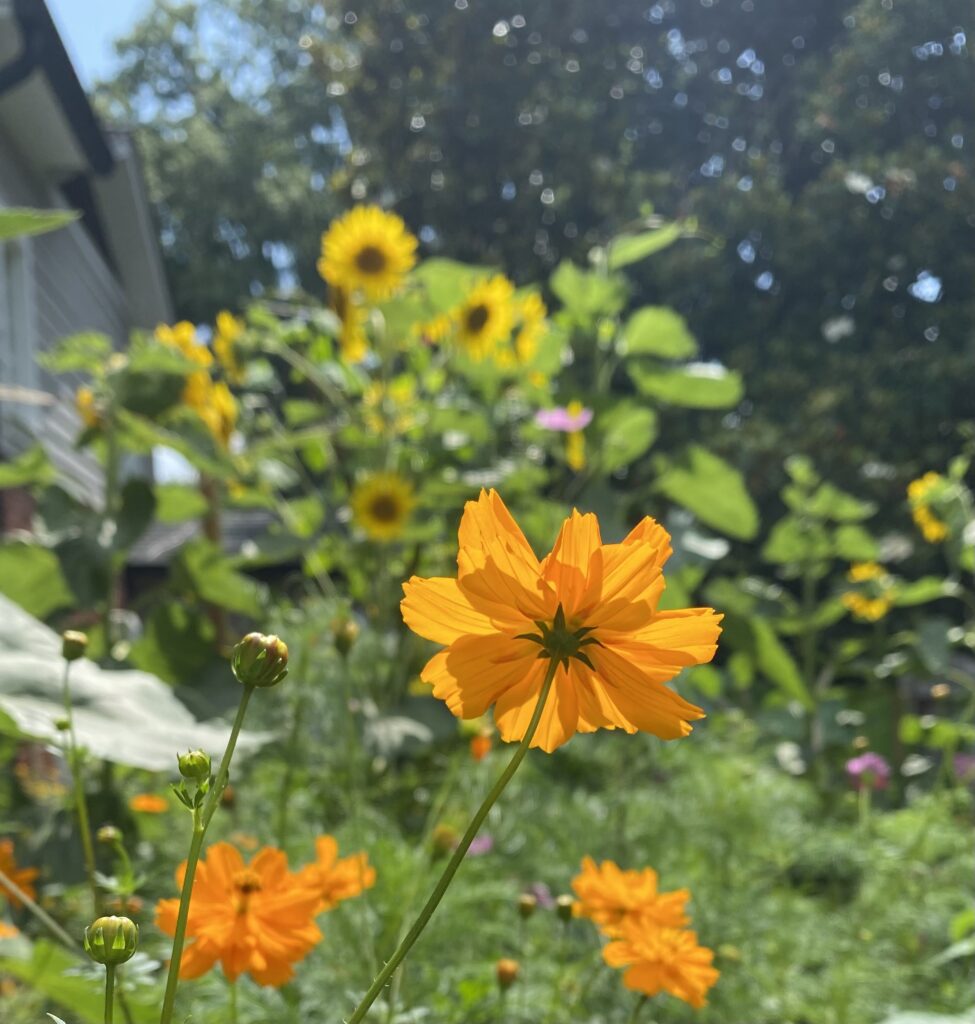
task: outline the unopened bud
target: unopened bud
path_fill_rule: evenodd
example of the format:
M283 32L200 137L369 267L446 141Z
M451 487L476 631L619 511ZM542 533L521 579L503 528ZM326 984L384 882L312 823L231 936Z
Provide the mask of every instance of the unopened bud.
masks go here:
M78 660L84 656L88 646L88 636L83 632L72 630L65 630L62 635L62 654L65 660L70 661Z
M518 900L518 912L521 918L526 919L532 916L537 907L538 900L532 893L522 893Z
M556 914L560 920L567 923L572 920L573 914L574 898L570 895L566 894L562 894L556 898Z
M358 624L350 618L335 618L331 624L334 645L339 654L344 657L348 654L358 637L360 630Z
M211 771L211 757L202 750L194 750L178 756L178 766L181 776L185 779L197 782L202 782L209 779Z
M459 841L460 837L457 831L449 825L441 824L435 827L432 833L431 840L434 852L439 855L444 855L454 850Z
M115 825L107 824L100 827L97 831L96 835L97 841L106 845L112 845L122 840L122 833Z
M852 745L856 750L863 750L870 746L870 742L869 738L863 735L859 735L853 738Z
M496 968L496 975L498 984L501 991L505 991L511 987L517 979L520 971L520 964L516 960L508 958L502 958L497 961Z
M135 952L138 944L139 934L138 926L129 918L118 916L99 917L95 922L84 930L84 948L91 958L98 963L105 965L119 965L129 960Z
M66 732L70 730L71 724L67 718L62 717L55 719L54 724L56 729L61 732Z
M264 688L272 687L282 681L287 674L288 658L288 650L286 645L279 637L255 632L247 635L234 647L232 665L235 676L243 685Z
M228 783L221 792L220 797L220 805L229 810L233 810L236 806L236 793L232 785Z

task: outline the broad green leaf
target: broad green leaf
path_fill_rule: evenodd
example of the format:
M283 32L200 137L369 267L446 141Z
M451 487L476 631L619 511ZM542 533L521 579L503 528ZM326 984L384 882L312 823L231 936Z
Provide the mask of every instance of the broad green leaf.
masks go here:
M196 487L178 484L157 484L155 488L156 501L156 517L160 522L173 523L202 517L208 509L207 500Z
M691 408L714 409L731 408L738 404L744 392L742 377L735 371L730 371L718 364L705 363L689 364L681 369L669 370L654 369L637 363L627 363L627 369L636 386L641 393L672 405Z
M623 329L621 355L651 355L667 359L685 359L693 357L698 351L697 343L688 329L684 318L669 308L648 306L640 309L631 315Z
M184 546L180 554L180 567L184 570L197 594L208 603L257 619L263 614L267 598L266 588L248 576L237 571L230 560L211 542L201 537Z
M60 609L72 606L74 600L56 555L50 550L41 546L14 541L0 543L0 591L31 615L43 619Z
M153 519L156 507L156 499L152 486L145 480L134 478L127 481L122 488L120 506L117 521L117 530L112 543L117 552L126 550L134 544L149 526Z
M30 236L49 232L63 227L79 218L81 212L72 210L44 210L22 207L0 208L0 241L20 237Z
M477 281L489 275L489 268L473 266L448 259L435 258L426 260L411 274L412 281L420 285L433 308L430 312L444 312L459 304Z
M302 538L309 538L314 534L323 521L325 509L321 499L315 496L308 496L285 503L286 512L284 520L290 530Z
M787 514L773 526L761 553L764 560L776 564L794 564L831 558L832 547L828 533L822 525L803 521L795 515Z
M639 261L667 247L682 236L685 227L678 223L671 223L657 229L633 235L620 235L613 239L608 246L607 262L609 269L615 270Z
M133 645L130 654L130 660L137 668L150 673L173 685L190 682L214 656L214 629L210 618L199 605L187 605L171 601L157 605L145 625L143 633Z
M823 482L811 495L802 485L787 485L782 492L783 501L794 511L819 519L840 522L857 522L868 518L874 514L876 507L873 503L860 500L827 482Z
M626 281L619 275L605 275L582 270L568 261L562 261L550 278L550 287L569 312L584 322L590 322L599 317L613 315L622 309L626 296Z
M957 941L928 960L930 966L937 967L958 959L967 959L975 956L975 935Z
M38 485L45 486L53 483L57 475L42 445L38 443L25 451L13 461L0 464L0 490L8 488Z
M653 410L630 403L620 403L599 417L597 422L600 429L599 452L600 466L604 472L611 473L627 465L645 453L653 443L657 434L657 416Z
M960 592L959 585L955 581L932 576L926 576L905 584L899 584L894 595L894 604L903 607L920 605L949 596L957 596Z
M743 478L736 469L717 456L696 445L689 448L681 461L668 462L653 487L674 502L690 510L702 522L723 534L741 539L751 539L756 535L759 525L758 511L747 492Z
M837 528L833 537L836 556L851 561L868 561L878 558L879 548L877 542L867 530L855 524L844 524Z
M769 623L762 618L754 617L750 621L755 643L755 659L758 669L764 677L782 690L786 695L802 704L808 710L813 710L815 704L809 692L798 666L786 647L776 635Z
M723 690L723 678L721 672L712 665L704 664L685 669L679 678L678 689L683 685L692 688L708 699L713 700L718 698Z
M820 482L820 478L811 460L803 455L791 455L785 461L785 469L794 482L804 488L810 489Z
M925 668L934 675L939 675L945 672L949 665L951 654L951 644L948 635L953 625L948 619L935 617L922 621L918 631L918 653Z
M108 336L94 331L77 333L61 339L52 351L41 354L38 358L39 364L56 373L81 372L93 375L102 370L113 349L112 343Z

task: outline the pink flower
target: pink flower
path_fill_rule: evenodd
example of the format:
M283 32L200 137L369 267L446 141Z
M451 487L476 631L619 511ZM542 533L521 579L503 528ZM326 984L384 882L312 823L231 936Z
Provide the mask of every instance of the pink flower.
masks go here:
M886 788L891 774L890 764L880 755L870 751L848 760L845 767L848 776L854 788L859 789L867 787L877 790Z
M575 432L583 429L593 420L593 410L584 407L578 402L572 402L567 406L537 411L534 420L537 425L545 429L562 432Z
M466 855L472 857L482 856L488 853L493 849L494 841L492 837L488 834L479 834L474 838L469 847Z

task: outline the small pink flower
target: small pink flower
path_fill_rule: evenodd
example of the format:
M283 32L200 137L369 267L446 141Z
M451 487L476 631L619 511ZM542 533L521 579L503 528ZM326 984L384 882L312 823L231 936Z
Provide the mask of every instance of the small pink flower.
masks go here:
M537 425L545 429L562 432L575 432L583 429L593 420L593 410L584 407L578 402L572 402L567 406L537 411L534 420Z
M491 852L494 846L494 839L488 834L479 834L474 838L469 847L466 855L472 857L482 856Z
M870 751L848 760L845 767L848 776L855 789L869 788L877 790L886 788L890 777L891 771L889 763L880 755Z

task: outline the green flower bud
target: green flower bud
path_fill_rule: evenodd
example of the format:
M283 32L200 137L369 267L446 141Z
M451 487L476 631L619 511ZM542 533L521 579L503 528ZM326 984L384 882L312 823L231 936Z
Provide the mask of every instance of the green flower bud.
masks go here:
M532 916L537 907L538 900L532 893L522 893L518 900L518 912L521 918L526 919Z
M211 773L211 757L202 750L194 750L178 756L178 766L181 776L186 779L197 782L202 782L208 779Z
M56 719L54 723L56 729L61 732L66 732L70 730L71 725L68 719L61 716L60 718Z
M574 898L570 895L564 894L557 897L556 904L556 913L559 919L566 923L572 920L573 914Z
M88 636L83 632L72 630L65 630L62 635L62 654L65 660L70 661L78 660L84 656L88 645Z
M344 657L348 655L360 632L358 624L352 619L341 617L332 621L331 626L334 645L339 654Z
M129 960L135 952L138 944L139 934L138 926L128 917L107 916L99 918L84 931L84 949L95 962L105 965L119 965Z
M107 824L102 826L97 830L96 837L99 842L108 845L112 845L122 840L122 833L115 825Z
M284 679L287 673L288 651L286 644L277 636L254 633L247 634L234 648L232 665L235 676L244 685L265 688L274 686Z

